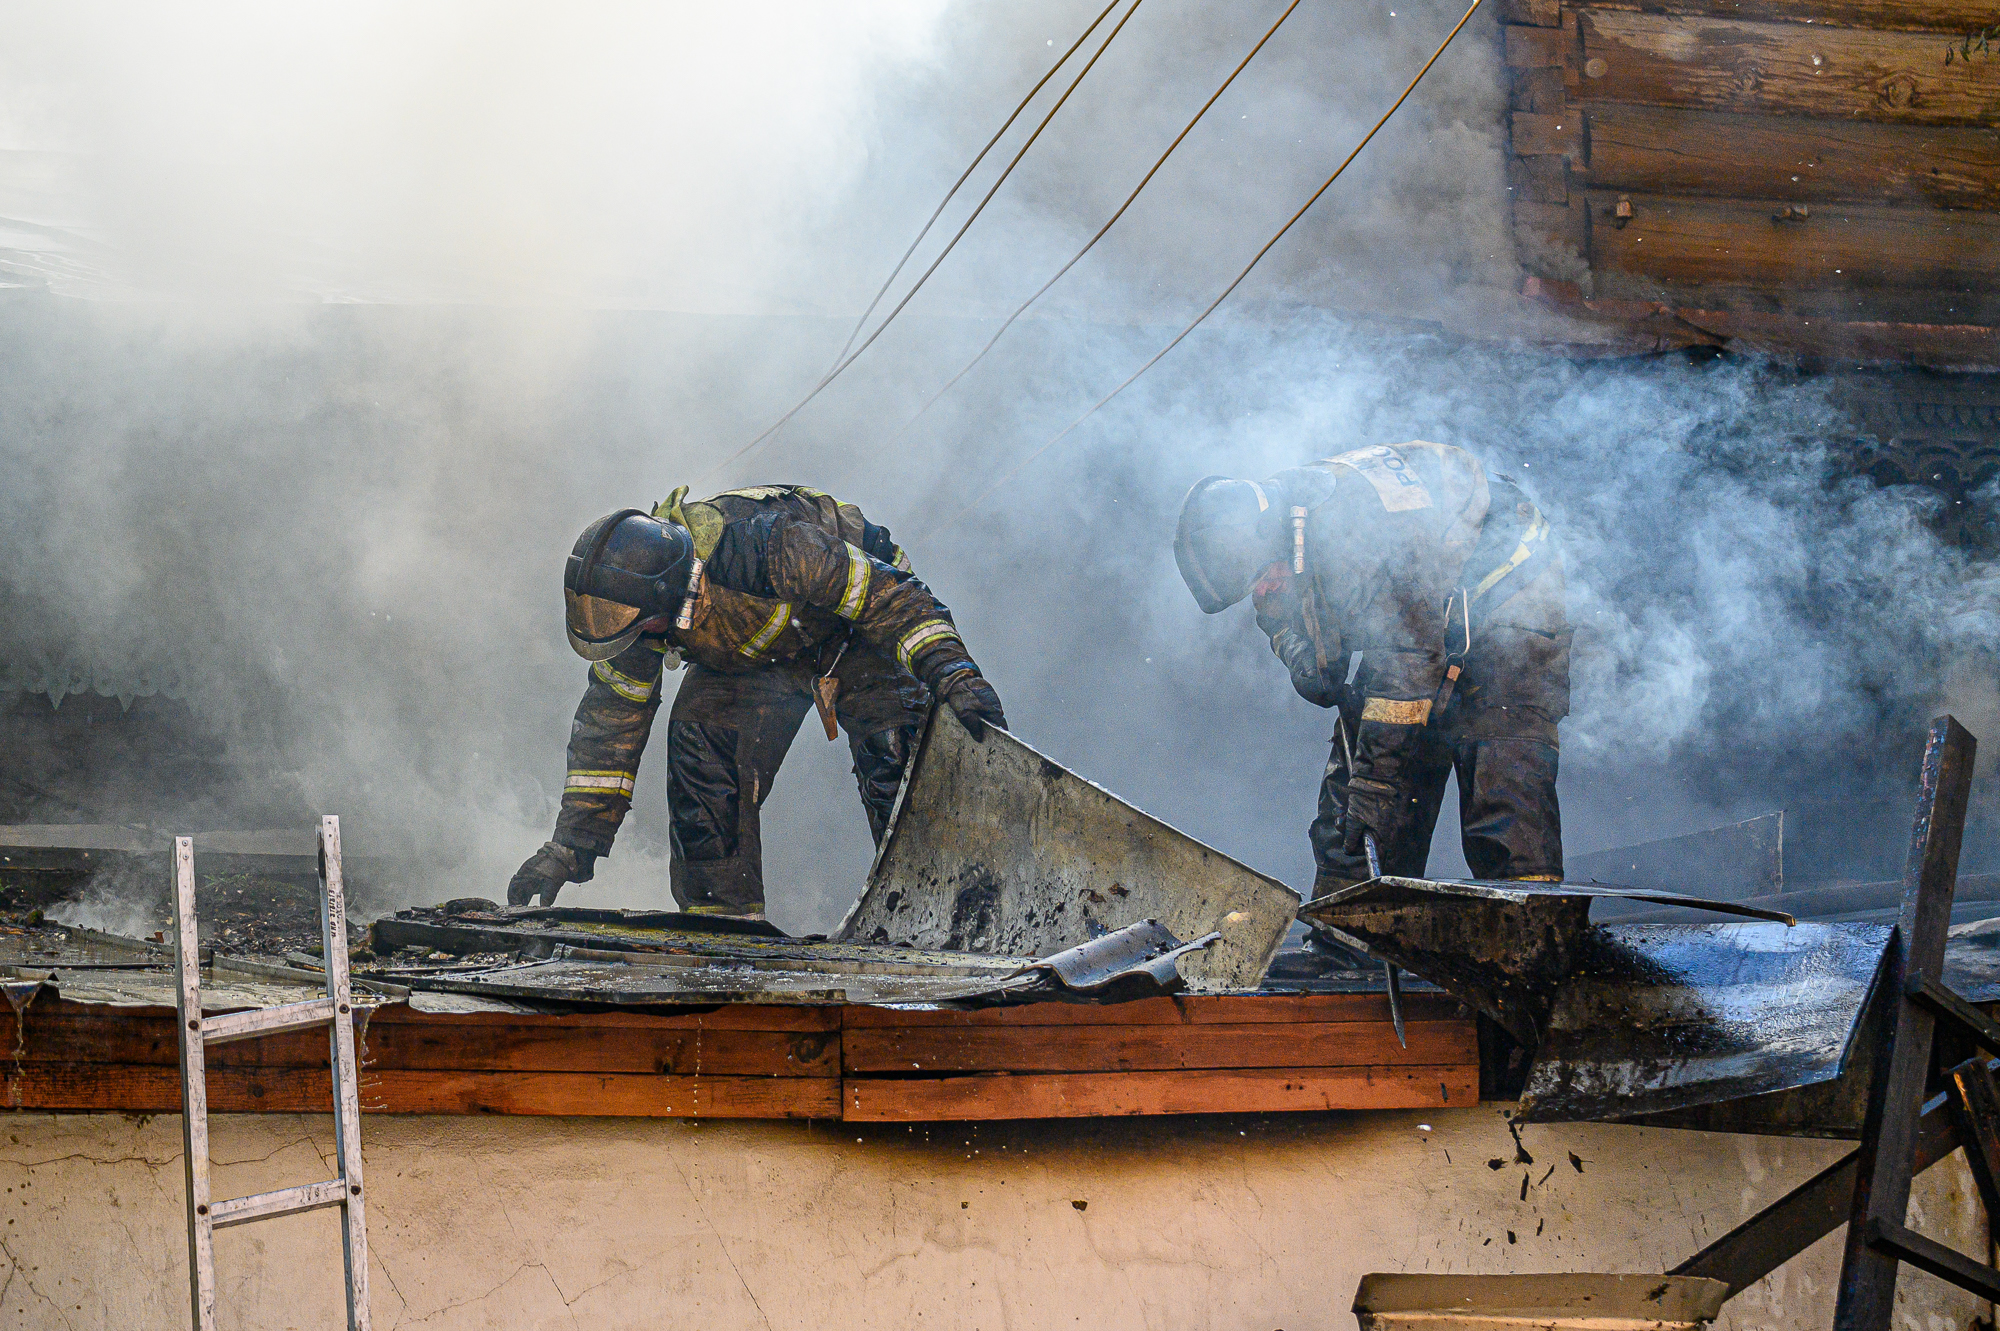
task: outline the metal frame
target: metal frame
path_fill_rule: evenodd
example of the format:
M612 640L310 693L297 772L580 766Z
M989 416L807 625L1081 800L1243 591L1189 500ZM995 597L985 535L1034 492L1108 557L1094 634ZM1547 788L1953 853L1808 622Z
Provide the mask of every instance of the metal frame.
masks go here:
M348 1331L369 1331L368 1267L356 1059L347 950L345 897L338 818L329 814L317 829L326 992L323 997L282 1006L207 1017L202 1016L192 837L176 837L174 848L178 1028L181 1060L190 1296L194 1331L215 1331L216 1313L213 1230L333 1206L342 1207ZM329 1026L331 1081L339 1176L330 1180L220 1201L211 1201L205 1053L206 1045L253 1038L319 1024Z

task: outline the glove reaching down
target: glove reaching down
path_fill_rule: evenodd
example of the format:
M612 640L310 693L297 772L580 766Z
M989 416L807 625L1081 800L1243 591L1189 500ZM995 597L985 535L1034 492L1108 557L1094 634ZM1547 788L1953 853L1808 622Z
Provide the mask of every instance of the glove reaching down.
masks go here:
M507 898L509 906L529 906L538 895L542 906L553 905L562 886L570 882L587 882L593 876L595 855L550 841L527 860L508 883Z
M1381 848L1403 844L1415 823L1416 803L1412 797L1385 782L1357 776L1348 783L1342 820L1344 853L1351 856L1363 855L1366 838L1372 834Z
M1006 718L996 691L974 668L964 668L955 672L940 684L939 692L943 700L951 709L975 741L983 741L988 725L1003 730L1007 729Z

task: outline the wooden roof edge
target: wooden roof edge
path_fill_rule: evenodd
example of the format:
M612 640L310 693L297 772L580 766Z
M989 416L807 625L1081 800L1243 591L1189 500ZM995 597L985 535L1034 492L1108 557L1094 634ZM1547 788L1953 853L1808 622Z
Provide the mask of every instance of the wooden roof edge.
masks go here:
M1522 298L1574 320L1623 335L1601 345L1559 344L1564 348L1596 356L1631 354L1620 346L1669 351L1702 344L1744 353L1803 361L1822 361L1980 373L2000 372L2000 328L1973 324L1935 324L1817 319L1790 314L1689 308L1636 300L1598 300L1585 297L1577 283L1530 276L1523 282Z

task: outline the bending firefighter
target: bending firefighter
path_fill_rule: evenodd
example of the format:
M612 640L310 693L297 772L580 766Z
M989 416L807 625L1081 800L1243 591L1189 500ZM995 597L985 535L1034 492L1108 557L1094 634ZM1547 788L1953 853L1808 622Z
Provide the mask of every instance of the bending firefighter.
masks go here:
M1568 713L1570 632L1565 619L1564 570L1543 515L1524 493L1457 446L1416 442L1362 449L1284 472L1262 483L1211 476L1195 485L1185 502L1174 549L1182 575L1203 611L1214 614L1248 597L1301 697L1340 713L1311 834L1317 869L1315 896L1370 877L1369 851L1378 848L1381 874L1422 875L1447 777L1456 769L1465 859L1477 878L1557 881L1563 869L1557 792L1558 722Z
M887 529L868 522L857 508L805 487L759 485L688 503L684 486L651 513L625 509L590 524L574 546L564 577L569 642L593 666L572 727L567 781L554 837L522 866L508 886L510 904L551 903L564 883L589 881L597 858L608 853L630 803L639 762L656 719L663 671L690 662L666 723L672 893L691 912L760 918L764 907L758 811L807 712L818 706L829 737L845 729L865 811L879 843L923 714L935 694L978 736L1006 724L1000 701L966 650L947 608L917 579Z

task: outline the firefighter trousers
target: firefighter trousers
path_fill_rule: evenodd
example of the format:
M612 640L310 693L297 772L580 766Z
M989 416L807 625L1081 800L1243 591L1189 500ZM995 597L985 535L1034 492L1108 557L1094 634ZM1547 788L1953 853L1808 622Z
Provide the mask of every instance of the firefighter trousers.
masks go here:
M782 762L813 703L813 671L804 663L779 663L751 673L730 674L691 664L674 699L668 725L669 808L671 829L671 889L676 902L687 911L737 915L761 912L764 906L760 813ZM861 799L874 837L880 842L929 699L928 691L907 669L859 643L853 643L835 665L837 722L848 739Z

